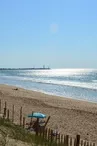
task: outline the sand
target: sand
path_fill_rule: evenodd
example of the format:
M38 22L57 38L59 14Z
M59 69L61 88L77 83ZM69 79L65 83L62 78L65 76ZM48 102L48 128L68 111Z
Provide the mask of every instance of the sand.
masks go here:
M75 137L75 135L80 134L82 139L91 141L97 143L97 103L93 103L89 102L76 100L68 98L61 97L49 95L43 93L27 90L20 88L17 89L19 90L14 90L17 88L13 86L4 85L0 85L0 99L2 99L2 111L3 113L4 103L6 100L7 102L7 107L9 108L10 112L10 118L11 116L12 106L14 103L15 107L15 121L16 123L19 122L19 110L22 105L23 109L23 115L26 116L26 121L28 121L27 114L31 113L33 111L37 112L41 112L47 115L47 116L51 116L50 120L47 126L53 129L54 129L58 128L59 132L63 134L67 134L73 137Z

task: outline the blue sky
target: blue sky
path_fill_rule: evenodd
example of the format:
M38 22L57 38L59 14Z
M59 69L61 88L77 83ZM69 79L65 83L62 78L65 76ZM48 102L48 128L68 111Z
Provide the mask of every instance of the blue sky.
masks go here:
M0 67L32 67L34 66L39 67L44 65L49 66L52 68L97 68L97 10L97 0L39 0L0 0Z

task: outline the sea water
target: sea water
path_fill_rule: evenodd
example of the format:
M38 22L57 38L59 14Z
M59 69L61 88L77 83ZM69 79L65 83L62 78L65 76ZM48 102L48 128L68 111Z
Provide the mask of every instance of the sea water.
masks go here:
M50 69L48 70L0 70L0 84L4 84L13 85L21 87L32 90L43 92L49 94L57 95L70 98L84 100L95 102L97 102L97 69Z

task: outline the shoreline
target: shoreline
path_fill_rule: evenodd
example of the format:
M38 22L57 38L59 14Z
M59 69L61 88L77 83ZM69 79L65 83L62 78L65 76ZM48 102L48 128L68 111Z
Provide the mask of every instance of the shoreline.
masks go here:
M10 86L20 88L30 91L35 92L42 93L47 95L59 97L68 99L81 101L86 102L97 104L97 102L94 102L90 100L81 99L75 98L77 97L73 98L75 97L69 97L71 96L68 97L60 95L55 94L48 92L42 91L44 90L39 90L26 88L22 86L17 85L15 86L16 85L6 84L0 84L0 85L4 85L7 86L5 85ZM93 88L93 90L94 90L94 89Z
M80 134L82 139L83 139L95 142L97 143L97 103L93 103L86 101L79 100L68 98L52 95L50 95L43 93L30 90L29 90L15 86L3 85L0 84L0 98L4 104L4 101L7 101L8 105L8 107L11 111L13 103L15 105L16 113L15 111L16 119L15 119L18 123L18 118L19 110L22 105L23 109L23 115L27 117L27 115L33 111L40 112L41 112L47 115L47 116L51 116L50 120L47 126L53 129L54 129L58 128L59 132L63 134L67 134L72 136L73 138L76 134ZM16 88L18 88L18 90L13 90Z

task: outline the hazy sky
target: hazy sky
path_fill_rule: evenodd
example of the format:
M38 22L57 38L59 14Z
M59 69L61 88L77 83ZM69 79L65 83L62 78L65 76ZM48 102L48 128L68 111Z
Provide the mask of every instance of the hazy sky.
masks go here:
M39 67L44 65L48 65L52 68L97 68L97 0L0 0L0 67L32 67L34 66Z

